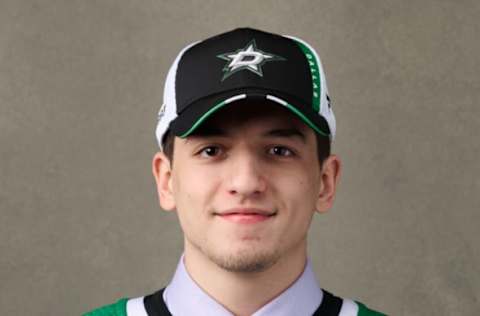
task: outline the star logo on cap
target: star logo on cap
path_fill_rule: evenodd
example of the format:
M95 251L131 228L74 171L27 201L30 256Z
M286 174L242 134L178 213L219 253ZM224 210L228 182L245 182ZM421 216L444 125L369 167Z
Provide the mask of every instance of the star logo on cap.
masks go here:
M217 55L218 58L228 61L228 62L223 69L224 75L221 81L225 80L227 78L238 71L245 70L251 71L261 77L263 77L262 67L266 62L286 60L285 58L269 53L264 52L256 48L256 44L254 39L243 48L236 51Z

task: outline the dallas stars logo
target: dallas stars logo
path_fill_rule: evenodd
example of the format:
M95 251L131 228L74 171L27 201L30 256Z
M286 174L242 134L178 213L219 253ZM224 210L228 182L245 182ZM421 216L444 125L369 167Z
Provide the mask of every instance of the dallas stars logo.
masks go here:
M255 40L251 40L245 47L236 51L217 55L217 57L230 62L225 65L223 69L224 75L221 81L225 79L235 73L242 70L247 70L253 72L263 78L263 74L262 67L266 62L286 60L285 58L269 53L264 52L256 48Z

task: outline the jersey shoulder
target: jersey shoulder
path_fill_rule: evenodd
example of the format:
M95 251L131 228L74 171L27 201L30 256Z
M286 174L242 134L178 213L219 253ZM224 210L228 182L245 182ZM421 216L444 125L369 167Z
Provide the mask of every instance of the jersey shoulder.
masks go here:
M129 298L123 298L119 300L116 303L101 307L86 313L81 316L127 316L127 311L126 307L128 299Z
M358 307L358 311L357 316L387 316L386 314L373 310L369 308L361 302L355 301Z

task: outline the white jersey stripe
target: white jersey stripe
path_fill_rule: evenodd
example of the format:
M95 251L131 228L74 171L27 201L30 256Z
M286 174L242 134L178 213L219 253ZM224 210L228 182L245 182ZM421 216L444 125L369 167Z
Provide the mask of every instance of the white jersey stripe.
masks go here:
M357 316L358 312L358 306L353 300L349 299L343 299L342 305L341 309L339 313L339 316Z
M140 297L136 298L130 299L127 302L127 307L126 305L127 312L127 316L148 316L144 304L144 297Z

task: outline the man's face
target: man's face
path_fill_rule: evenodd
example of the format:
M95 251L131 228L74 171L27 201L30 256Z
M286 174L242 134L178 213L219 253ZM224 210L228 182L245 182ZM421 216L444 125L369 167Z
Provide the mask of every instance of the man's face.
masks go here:
M317 205L322 186L322 171L317 157L316 140L314 132L287 110L277 105L265 104L243 103L226 107L204 122L196 134L185 139L175 138L173 165L168 175L169 209L176 209L185 238L185 252L194 251L228 271L246 272L263 270L285 257L305 254L307 232Z

